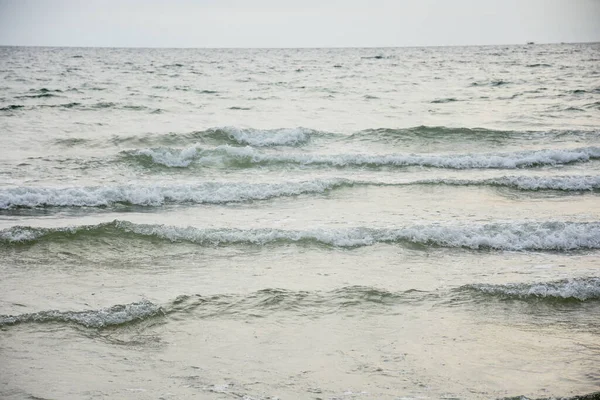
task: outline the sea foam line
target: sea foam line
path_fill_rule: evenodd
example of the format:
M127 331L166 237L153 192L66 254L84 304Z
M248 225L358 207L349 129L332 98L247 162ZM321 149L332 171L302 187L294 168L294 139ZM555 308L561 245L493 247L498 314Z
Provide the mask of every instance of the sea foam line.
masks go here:
M493 178L476 180L454 179L437 179L416 181L415 184L424 184L460 186L494 186L505 187L529 191L551 190L564 191L572 191L576 192L585 191L591 191L600 189L600 176L586 176L569 175L565 176L508 176Z
M306 145L311 142L313 138L334 142L379 142L394 145L402 145L408 142L414 142L435 140L437 142L458 143L462 141L475 142L521 141L551 141L557 138L563 139L567 137L591 141L600 137L600 131L595 130L585 131L572 130L568 131L504 131L476 128L433 126L419 126L408 128L382 128L361 130L350 134L322 131L302 127L269 129L244 128L232 126L223 126L185 133L150 134L138 136L121 136L112 138L109 142L101 141L91 143L83 138L69 138L59 139L55 143L61 145L87 145L104 146L108 144L154 145L189 145L197 143L228 144L240 146L247 145L258 147L294 147Z
M111 307L96 310L78 311L66 311L52 310L16 315L10 315L0 316L0 327L8 325L12 325L24 323L45 323L52 322L73 323L90 328L104 328L112 326L117 326L139 321L162 314L161 308L149 301L140 302L123 305L116 305Z
M154 164L170 167L188 167L195 161L204 164L228 164L232 166L245 167L256 165L283 164L312 165L323 165L333 167L347 167L351 166L374 167L388 166L393 167L422 166L427 167L457 169L511 169L582 162L600 158L600 147L585 147L573 149L548 149L507 153L427 155L409 154L385 154L381 155L359 154L332 154L265 152L249 147L235 147L224 145L213 148L194 146L183 149L161 148L136 150L122 152L126 156L142 160L149 160Z
M304 194L320 194L341 188L357 186L400 186L423 185L476 186L495 186L527 191L551 190L571 192L593 191L600 189L600 176L508 176L496 178L475 180L455 179L437 179L396 182L353 180L341 178L321 179L307 181L272 183L214 182L207 182L196 184L164 185L142 185L136 184L112 186L53 188L35 187L19 187L0 190L0 211L16 208L54 207L106 207L117 204L144 206L159 206L167 204L222 204L294 196Z
M552 282L520 283L516 284L478 284L466 285L461 289L477 292L484 294L506 298L523 299L576 300L583 301L600 299L600 278L594 277L588 278L580 278L568 279Z
M349 185L351 181L343 179L325 179L308 181L273 183L208 182L197 184L165 185L132 185L58 188L47 188L23 187L0 190L0 209L43 207L104 207L116 204L123 204L143 206L158 206L171 203L215 204L256 200L263 200L276 197L289 196L312 193L322 193L340 186Z
M126 221L116 221L95 225L72 226L61 228L40 228L17 226L0 231L0 243L13 244L80 238L88 240L101 236L118 238L118 240L137 238L156 238L171 242L187 242L204 246L257 245L262 246L271 244L302 243L347 248L369 246L379 243L414 244L425 246L435 246L455 248L508 250L517 251L563 251L600 248L600 223L596 222L583 223L575 222L519 222L478 225L420 225L398 228L367 228L361 227L341 229L319 228L307 230L287 230L267 228L255 229L211 229L149 224L137 224Z

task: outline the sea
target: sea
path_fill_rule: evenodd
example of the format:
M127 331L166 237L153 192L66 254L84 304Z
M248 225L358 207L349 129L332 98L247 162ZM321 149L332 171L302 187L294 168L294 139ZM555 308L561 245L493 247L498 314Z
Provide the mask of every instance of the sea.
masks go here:
M0 399L337 399L600 399L600 43L451 47L308 49L175 49L0 47Z

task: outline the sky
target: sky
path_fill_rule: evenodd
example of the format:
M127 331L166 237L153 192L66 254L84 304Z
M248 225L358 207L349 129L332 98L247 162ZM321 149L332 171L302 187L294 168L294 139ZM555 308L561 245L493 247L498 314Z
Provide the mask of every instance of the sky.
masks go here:
M579 42L600 41L600 0L319 0L31 0L0 0L0 45L110 47L368 47L434 46L455 45L520 44L531 41L538 43Z

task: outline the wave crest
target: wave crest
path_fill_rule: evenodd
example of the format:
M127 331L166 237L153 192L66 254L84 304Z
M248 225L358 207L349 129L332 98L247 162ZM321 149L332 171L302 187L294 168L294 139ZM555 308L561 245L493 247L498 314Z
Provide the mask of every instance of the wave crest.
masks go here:
M478 284L468 285L463 287L464 290L471 291L487 295L496 296L502 298L527 300L532 299L565 300L575 300L579 301L600 300L600 278L592 277L594 278L585 278L567 279L554 282L538 283L504 284L505 285Z
M403 292L393 292L365 286L350 286L327 292L319 291L299 291L271 288L245 294L222 294L209 296L195 295L180 295L172 302L159 306L149 301L144 301L94 310L78 311L64 311L52 310L16 315L0 315L0 327L28 323L50 323L75 324L88 328L101 329L122 326L158 317L180 314L192 315L196 318L212 318L259 317L278 312L298 312L318 315L335 313L348 308L366 308L375 310L403 302L419 301L424 297L422 292L414 290Z
M288 243L301 243L350 248L368 246L380 243L389 243L456 248L523 251L527 250L550 251L563 251L587 249L600 249L600 223L554 222L531 223L533 222L478 225L457 225L453 226L427 225L402 228L359 228L337 229L320 228L305 231L273 229L211 229L145 224L136 224L126 221L115 221L108 223L60 228L38 228L17 226L0 231L0 242L12 244L35 243L41 241L46 241L107 236L121 240L125 238L153 238L173 242L186 242L206 246L247 245L260 245Z
M296 146L304 144L310 140L311 136L315 135L317 131L305 128L287 128L267 130L253 129L244 129L233 127L225 127L207 130L206 134L214 138L227 139L235 144L248 145L259 147L282 146Z
M265 147L299 147L310 143L315 139L328 143L367 142L391 144L401 146L408 144L438 144L443 143L450 146L468 142L489 143L495 145L507 142L514 143L519 141L544 143L556 140L564 141L568 138L582 142L595 143L600 137L599 130L572 130L526 131L497 130L480 128L433 126L418 126L407 128L375 128L362 130L351 134L323 131L303 127L270 129L243 128L232 126L224 126L184 133L151 134L113 137L108 142L100 140L93 142L86 138L73 138L86 140L87 145L102 147L113 145L123 145L157 147L163 146L222 145ZM162 111L158 108L154 113ZM58 139L57 144L63 144ZM129 109L135 109L134 105Z
M491 186L506 187L520 190L531 191L551 190L581 192L582 191L592 191L600 189L600 176L506 176L497 178L477 180L445 179L421 180L416 183L423 184L461 186Z
M181 295L172 301L160 306L146 300L94 310L76 311L65 311L53 310L15 315L0 315L0 327L29 323L43 323L76 324L87 328L100 329L125 326L158 317L168 317L174 314L181 314L203 319L214 318L233 318L264 317L278 312L297 313L304 315L323 315L344 312L344 310L360 308L373 312L384 312L395 305L419 302L430 299L438 301L454 297L453 293L458 292L467 294L471 300L477 301L479 295L498 297L505 299L556 301L593 301L600 300L600 278L578 278L545 283L490 285L486 284L475 284L467 285L443 293L422 291L414 289L396 292L365 286L349 286L329 291L297 291L274 288L268 288L245 294Z
M330 179L309 181L259 184L210 182L193 185L142 186L134 185L107 187L39 188L31 187L15 188L0 190L0 209L44 207L103 207L119 204L143 206L159 206L172 203L215 204L268 199L278 197L314 193L321 193L352 183L344 179Z
M161 206L167 204L220 204L268 199L305 194L319 194L345 187L360 186L399 186L422 185L477 186L495 186L527 191L552 190L570 192L595 191L600 189L600 176L507 176L498 178L477 180L449 179L437 179L392 183L376 181L356 181L340 178L324 179L308 181L273 183L211 182L196 184L168 185L137 185L55 188L21 187L0 190L0 210L8 210L18 208L59 207L109 207L117 204L141 206Z
M46 323L50 322L67 323L74 323L89 328L96 328L98 329L128 324L134 322L144 320L159 315L163 313L160 307L148 301L139 302L123 305L117 305L107 308L97 310L79 311L80 312L51 310L34 313L22 314L14 316L0 316L0 327L8 325L12 325L24 323Z
M195 161L205 164L218 163L225 163L232 167L244 168L259 165L288 164L336 167L401 167L416 166L455 169L512 169L553 165L560 165L587 161L600 158L600 147L587 147L572 149L549 149L508 153L429 155L409 154L394 154L374 155L357 153L349 154L279 153L257 151L251 147L243 147L219 146L215 148L203 148L196 145L183 149L160 148L125 151L124 155L147 165L159 165L169 167L188 167Z

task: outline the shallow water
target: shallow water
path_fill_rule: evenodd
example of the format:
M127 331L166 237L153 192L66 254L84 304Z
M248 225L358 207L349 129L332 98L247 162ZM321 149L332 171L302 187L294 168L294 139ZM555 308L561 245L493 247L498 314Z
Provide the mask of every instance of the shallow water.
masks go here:
M0 160L0 398L36 398L377 399L463 399L572 397L598 392L600 385L600 213L600 46L596 44L382 49L273 49L257 50L0 48L0 145L3 150Z

